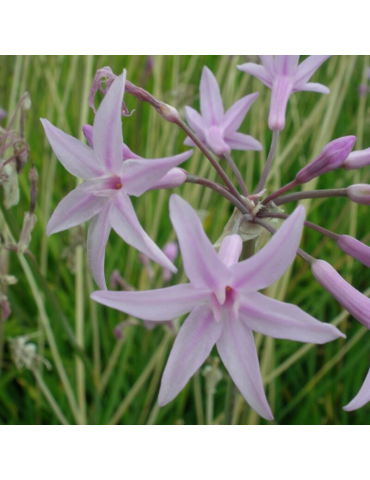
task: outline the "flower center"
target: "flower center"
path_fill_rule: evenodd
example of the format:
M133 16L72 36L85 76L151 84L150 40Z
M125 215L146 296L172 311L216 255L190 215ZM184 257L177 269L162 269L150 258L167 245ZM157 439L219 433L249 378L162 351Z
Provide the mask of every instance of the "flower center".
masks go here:
M116 189L118 190L122 188L122 183L117 183L115 186Z
M226 286L225 289L226 293L231 292L232 288L230 286Z

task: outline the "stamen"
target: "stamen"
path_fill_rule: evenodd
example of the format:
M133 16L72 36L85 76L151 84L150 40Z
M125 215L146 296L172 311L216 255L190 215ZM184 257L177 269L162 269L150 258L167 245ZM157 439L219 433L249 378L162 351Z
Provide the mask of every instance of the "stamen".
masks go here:
M122 188L122 183L117 183L115 186L116 189L118 190Z
M226 292L229 292L233 289L229 286L226 286L225 289Z

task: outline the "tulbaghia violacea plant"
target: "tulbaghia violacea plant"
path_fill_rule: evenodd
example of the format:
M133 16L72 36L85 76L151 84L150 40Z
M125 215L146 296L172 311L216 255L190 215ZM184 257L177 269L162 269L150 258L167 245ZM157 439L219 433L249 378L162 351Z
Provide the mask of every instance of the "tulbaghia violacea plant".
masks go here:
M345 197L360 204L370 205L370 185L359 184L337 189L290 191L328 172L362 168L370 163L369 149L351 153L357 137L351 135L333 140L323 148L320 154L296 173L294 178L278 189L267 194L265 187L276 152L280 131L284 129L287 103L290 95L298 91L330 92L326 86L308 82L316 70L329 56L309 56L299 65L299 56L261 56L262 65L248 63L238 68L256 77L272 89L269 124L272 134L271 146L264 169L254 191L249 193L240 170L230 155L233 150L258 150L262 147L257 140L238 131L257 94L250 94L238 100L225 114L218 83L207 66L203 70L200 86L200 115L194 108L186 107L187 125L176 109L125 79L125 74L117 77L108 66L97 71L88 101L94 110L95 93L99 90L105 96L95 116L93 127L86 125L84 130L89 146L65 134L44 120L44 128L54 152L68 171L85 181L63 200L50 219L47 229L49 234L69 228L92 218L88 236L87 256L92 274L101 290L91 294L95 301L129 314L129 319L119 325L116 334L120 339L123 325L136 325L136 318L142 319L147 326L169 322L188 314L179 331L163 374L158 403L163 406L174 399L205 361L215 346L233 382L253 409L266 419L271 420L273 416L264 392L253 331L275 338L322 344L344 336L335 326L318 321L295 305L281 302L259 293L283 276L297 255L310 265L314 278L359 322L370 328L370 300L344 280L328 262L313 257L299 247L303 226L317 231L333 240L342 251L370 267L370 248L353 237L338 234L306 220L304 207L299 204L290 216L279 208L285 204L311 198ZM170 197L170 217L178 239L184 269L189 282L146 291L138 291L116 272L111 278L112 285L120 286L124 291L108 291L105 284L104 269L104 252L111 227L126 241L141 252L143 265L150 258L163 266L162 284L171 282L177 250L176 244L169 243L162 252L143 231L132 207L130 195L139 196L152 189L177 187L186 182L212 189L231 203L235 210L218 242L219 250L210 242L194 209L177 194ZM151 105L165 120L178 126L186 135L185 144L198 147L219 175L220 183L177 168L192 152L165 159L143 160L122 143L121 115L128 116L122 96L126 85L126 93ZM370 400L370 382L368 377L356 398L345 408L352 411ZM256 252L254 241L262 229L273 236L262 249ZM231 166L239 187L235 186L223 168L223 159Z

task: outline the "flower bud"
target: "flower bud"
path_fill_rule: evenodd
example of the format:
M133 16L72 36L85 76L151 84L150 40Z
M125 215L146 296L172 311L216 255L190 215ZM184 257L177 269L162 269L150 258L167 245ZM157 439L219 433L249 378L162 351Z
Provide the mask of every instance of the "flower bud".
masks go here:
M170 170L160 179L154 184L150 190L164 189L168 189L175 188L182 185L186 181L187 177L185 170L175 167Z
M337 241L339 248L347 254L356 259L368 267L370 267L370 248L366 245L358 240L350 236L346 235L340 235Z
M368 149L352 152L351 152L347 159L346 159L342 165L342 168L349 170L357 169L370 165L370 148L366 148Z
M7 113L4 109L0 108L0 121L4 120L6 118L7 114Z
M347 188L347 196L354 202L360 204L366 205L370 205L370 185L368 184L357 184L351 186Z
M328 263L322 260L315 260L311 266L312 272L317 281L350 313L357 320L368 328L370 328L370 299L365 296L345 281L337 271Z
M295 180L300 184L306 183L318 176L334 170L340 167L346 159L350 153L356 140L356 136L349 136L345 137L342 137L333 141L326 145L318 156L301 170L298 173Z

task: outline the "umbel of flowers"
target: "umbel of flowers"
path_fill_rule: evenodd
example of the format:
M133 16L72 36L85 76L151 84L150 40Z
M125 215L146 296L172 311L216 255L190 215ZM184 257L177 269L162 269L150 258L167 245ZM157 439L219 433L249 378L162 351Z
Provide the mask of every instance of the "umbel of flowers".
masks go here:
M158 403L164 405L173 400L205 361L215 345L232 380L251 407L264 418L272 420L273 416L264 392L253 331L275 338L322 344L345 336L335 327L319 321L295 305L280 302L264 295L260 292L280 278L298 255L310 264L313 276L355 319L370 328L370 300L345 281L329 263L313 257L299 247L303 228L313 229L333 239L341 250L364 264L370 267L370 248L356 239L346 235L340 235L305 220L305 208L299 204L290 216L279 209L280 205L309 198L327 198L342 196L361 204L370 205L370 185L354 185L338 189L289 192L297 187L333 170L362 168L370 164L370 149L352 152L356 137L350 136L335 139L326 146L318 156L297 172L294 179L267 196L265 186L274 158L280 132L284 129L288 99L296 91L310 91L329 94L327 86L309 82L316 69L331 56L310 56L299 65L299 56L261 56L261 64L247 63L237 68L258 78L272 90L268 124L273 133L271 146L263 172L254 192L248 193L244 179L231 156L232 150L258 150L262 148L257 140L238 131L248 111L257 98L257 92L247 95L239 100L225 113L217 80L208 68L204 67L200 84L200 114L191 107L186 107L186 124L175 109L126 80L126 72L116 77L108 66L97 71L88 101L95 111L95 94L99 89L105 96L96 112L93 126L85 125L83 129L88 145L62 132L46 120L42 120L49 142L59 160L69 172L85 181L60 202L48 223L47 232L52 234L90 220L87 245L87 256L91 273L100 289L91 295L93 300L143 320L148 324L167 322L188 314L179 331L163 374ZM171 281L171 272L177 271L172 262L177 254L177 248L171 244L164 253L142 229L130 199L153 189L174 189L186 182L195 183L214 190L237 209L225 230L218 252L208 238L196 213L191 206L177 194L171 195L169 204L170 218L176 233L188 283L147 291L107 291L104 270L105 250L111 228L126 242L163 267L166 281ZM123 99L125 91L152 106L164 119L177 125L186 133L185 144L200 149L216 170L222 183L217 183L181 168L192 154L192 149L168 158L146 160L133 153L123 141L121 117L129 115ZM270 241L259 251L240 257L243 250L242 228L246 226L263 228L272 234ZM370 372L358 395L345 409L351 410L361 407L370 400ZM222 162L228 162L235 176L237 186L224 171ZM272 219L283 219L281 227L276 231Z

